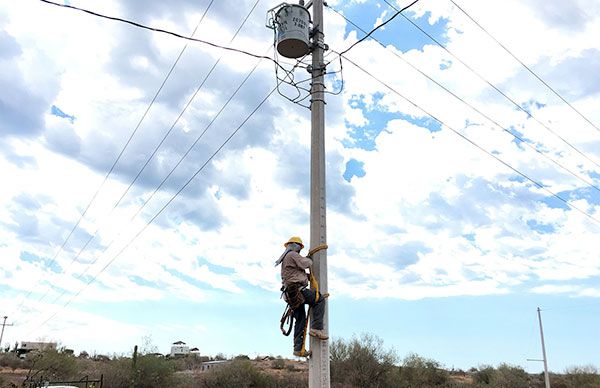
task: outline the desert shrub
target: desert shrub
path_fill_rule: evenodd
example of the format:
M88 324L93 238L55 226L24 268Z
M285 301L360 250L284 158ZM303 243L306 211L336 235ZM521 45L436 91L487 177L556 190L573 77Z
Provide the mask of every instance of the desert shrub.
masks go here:
M495 370L492 366L487 365L483 365L476 369L471 369L475 383L481 385L488 385L492 383L493 377Z
M280 358L278 359L276 359L271 362L271 367L274 369L284 369L286 365L284 360Z
M258 370L248 360L235 360L229 364L209 371L204 374L200 387L209 388L222 388L237 387L241 388L254 387L258 388L267 387L276 387L274 379Z
M355 337L351 340L347 342L341 339L333 340L330 346L330 357L331 379L337 386L352 387L381 387L389 385L389 381L395 368L394 364L397 360L397 356L393 350L385 350L383 346L383 341L378 337L368 334L364 334L357 338Z
M4 367L8 367L12 369L13 370L23 367L24 363L23 360L19 359L15 353L4 353L0 355L0 366Z
M132 381L132 360L128 358L117 358L112 360L103 362L98 362L100 374L103 374L104 382L104 386L115 388L130 388Z
M43 351L29 354L27 358L30 371L29 369L28 377L34 379L42 376L46 379L55 380L77 378L78 370L75 358L69 354L60 352L56 350L48 349Z
M293 375L287 375L280 378L274 381L274 385L270 386L277 388L293 388L308 387L308 375L306 374L299 375L298 373Z
M502 363L496 369L488 365L480 366L473 376L477 387L502 388L526 388L530 386L530 378L523 368Z
M514 388L527 387L529 384L529 378L527 372L522 368L518 366L514 366L503 363L499 365L494 376L494 383L499 387Z
M142 356L137 359L136 367L133 370L132 387L140 388L161 387L166 387L172 385L173 376L175 369L173 364L163 358L151 356Z
M292 363L285 365L286 370L291 371L289 372L294 372L298 370L294 364Z
M440 364L437 361L419 356L415 354L409 354L403 361L401 366L395 374L394 379L393 386L398 387L445 387L449 386L449 374L446 370L442 369Z
M173 363L163 358L151 356L139 356L134 367L132 358L116 358L108 362L101 363L99 370L104 376L104 383L107 387L116 388L141 388L168 387L177 386L175 382L175 368Z
M202 365L203 361L208 361L208 357L201 357L194 354L190 354L175 358L169 358L168 360L173 366L176 371L180 371L191 370L199 369Z
M568 368L565 372L564 379L566 388L600 388L600 375L598 375L598 369L593 366L590 365L586 366L577 366Z

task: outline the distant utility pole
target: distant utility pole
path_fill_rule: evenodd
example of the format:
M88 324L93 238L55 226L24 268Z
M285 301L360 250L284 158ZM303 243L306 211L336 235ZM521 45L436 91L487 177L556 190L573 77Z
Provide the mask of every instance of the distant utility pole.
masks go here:
M311 112L311 154L310 193L310 241L312 248L326 243L326 161L324 128L325 124L324 77L326 71L323 57L326 46L324 42L323 0L313 0L312 5L313 32L312 59ZM330 387L329 343L310 336L310 347L312 355L309 361L309 388ZM327 276L327 250L321 250L315 254L314 274L317 279L322 294L328 291ZM329 333L328 300L325 304L324 323L323 331Z
M547 363L547 358L546 354L544 337L543 330L541 315L541 310L538 306L537 311L538 316L540 331L541 339L541 343L543 356L544 370L545 386L546 388L550 388L550 383L548 370Z
M0 350L2 347L2 342L5 326L13 326L13 324L6 324L7 316L4 316L3 319L2 328L0 334Z

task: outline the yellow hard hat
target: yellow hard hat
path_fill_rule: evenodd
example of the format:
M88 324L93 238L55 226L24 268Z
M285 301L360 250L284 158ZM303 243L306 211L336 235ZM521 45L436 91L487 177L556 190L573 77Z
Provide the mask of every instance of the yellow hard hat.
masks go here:
M296 236L292 236L294 237L290 237L290 238L284 245L286 248L287 246L287 245L291 243L295 243L299 244L303 249L304 247L304 246L301 238Z

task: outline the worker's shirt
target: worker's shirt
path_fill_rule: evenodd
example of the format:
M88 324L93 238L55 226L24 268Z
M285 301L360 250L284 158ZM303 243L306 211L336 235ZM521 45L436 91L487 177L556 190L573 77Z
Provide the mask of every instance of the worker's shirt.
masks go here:
M300 283L304 285L308 285L308 276L305 270L312 265L312 260L309 258L301 256L300 254L294 251L290 251L283 259L281 270L281 274L284 285L288 285L292 283Z

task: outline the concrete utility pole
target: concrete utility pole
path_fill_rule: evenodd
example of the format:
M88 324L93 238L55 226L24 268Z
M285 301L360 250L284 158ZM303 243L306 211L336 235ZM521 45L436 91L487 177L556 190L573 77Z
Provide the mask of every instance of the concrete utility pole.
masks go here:
M324 42L323 13L323 0L314 0L312 4L313 34L312 69L311 102L311 168L310 179L311 183L310 212L310 243L313 248L326 242L326 162L324 128L325 103L324 98L324 81L325 67L323 59L325 46ZM329 343L310 336L310 347L312 355L309 361L309 388L330 388ZM327 274L327 250L322 250L315 254L314 274L317 279L322 294L328 291ZM325 305L324 324L323 331L329 334L328 309L328 300Z
M548 370L547 363L547 359L546 354L544 337L543 330L541 315L541 310L538 306L537 311L538 317L540 330L541 340L542 350L543 356L544 370L545 386L546 388L550 388L550 383Z
M2 342L5 326L13 326L13 324L6 324L7 316L4 316L3 319L2 328L0 334L0 350L2 347Z

